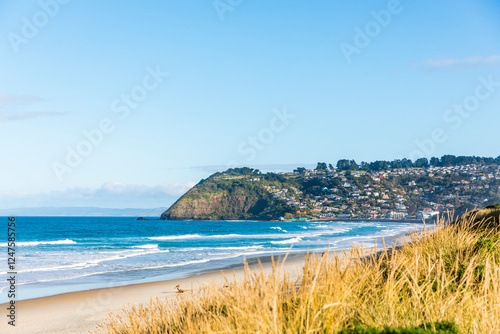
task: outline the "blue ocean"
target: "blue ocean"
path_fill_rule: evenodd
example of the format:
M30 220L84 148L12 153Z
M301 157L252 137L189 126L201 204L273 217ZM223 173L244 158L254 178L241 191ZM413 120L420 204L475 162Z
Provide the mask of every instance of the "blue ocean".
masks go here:
M244 261L272 255L276 256L283 255L291 249L292 254L303 253L307 251L324 251L329 245L331 250L346 249L355 244L373 246L376 239L378 247L382 247L382 236L388 241L393 237L409 231L422 228L423 224L373 221L359 222L311 222L305 221L285 222L229 221L161 221L154 218L140 220L130 217L16 217L16 246L17 300L34 298L68 292L180 278L218 269L241 265ZM1 241L0 270L5 278L7 274L7 239ZM0 283L0 303L7 302L7 281L3 278Z

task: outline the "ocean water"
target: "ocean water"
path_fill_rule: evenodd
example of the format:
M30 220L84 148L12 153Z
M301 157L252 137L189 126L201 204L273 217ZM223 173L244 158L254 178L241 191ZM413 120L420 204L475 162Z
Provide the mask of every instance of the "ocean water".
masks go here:
M17 217L16 222L16 242L17 300L34 298L68 292L185 277L229 266L241 265L246 260L270 255L279 256L289 251L293 254L308 251L323 251L329 246L333 250L350 248L353 244L373 246L376 237L378 247L382 247L382 235L387 240L408 231L422 228L423 224L367 221L363 222L268 222L246 221L161 221L154 218L142 221L126 217ZM7 277L7 238L6 233L3 241L0 237L0 271L3 277ZM0 282L0 303L7 302L7 281L3 278ZM7 217L0 217L5 223L7 229Z

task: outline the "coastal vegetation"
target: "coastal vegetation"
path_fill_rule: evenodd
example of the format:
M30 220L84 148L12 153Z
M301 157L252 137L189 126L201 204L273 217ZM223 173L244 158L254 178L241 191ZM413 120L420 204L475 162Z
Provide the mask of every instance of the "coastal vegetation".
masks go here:
M379 161L359 165L353 160L340 160L335 168L330 164L320 162L314 170L299 167L292 172L274 173L263 173L251 168L236 168L214 174L191 189L164 213L161 218L167 220L184 220L188 219L209 220L267 220L292 219L332 219L336 218L381 219L427 219L434 215L454 211L460 214L475 208L499 202L500 176L499 159L472 157L457 157L448 155L440 158L420 159L413 163L409 160Z
M279 184L284 181L283 177L271 174L262 176L259 171L247 168L231 169L223 173L216 173L191 189L164 213L162 214L161 219L170 220L184 220L188 219L209 220L246 220L250 219L271 220L293 211L284 200L274 197L265 189L264 184ZM264 182L256 182L262 177Z
M335 254L309 254L299 278L293 281L283 269L283 262L275 262L271 273L250 271L247 266L245 279L228 284L212 284L194 294L181 294L177 299L168 301L157 299L148 304L127 309L120 313L111 314L109 320L99 326L99 333L127 334L132 333L372 333L500 333L500 208L494 206L483 210L477 210L455 220L450 217L440 219L433 228L411 233L411 241L398 248L386 248L377 252L354 247L342 256Z

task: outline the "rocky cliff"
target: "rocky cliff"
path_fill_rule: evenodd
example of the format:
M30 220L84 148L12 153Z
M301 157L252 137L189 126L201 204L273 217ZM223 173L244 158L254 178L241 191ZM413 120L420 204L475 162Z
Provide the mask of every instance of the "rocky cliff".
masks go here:
M252 172L248 175L233 175L225 173L216 173L206 180L202 180L199 184L192 188L167 210L161 216L161 220L274 220L284 216L286 212L294 211L284 201L274 198L264 187L261 182L255 182L259 175Z

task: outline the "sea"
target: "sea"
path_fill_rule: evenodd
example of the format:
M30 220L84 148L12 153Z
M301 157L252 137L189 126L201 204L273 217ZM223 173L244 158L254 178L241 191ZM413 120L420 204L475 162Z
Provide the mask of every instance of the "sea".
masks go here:
M423 228L422 223L363 221L324 221L318 222L304 221L282 222L248 221L161 221L154 217L139 221L134 217L17 217L15 256L16 300L30 299L63 293L188 277L211 271L242 266L244 261L250 262L265 258L282 256L289 252L291 256L311 251L316 252L323 251L328 247L332 250L349 249L353 244L383 248L382 235L387 246L395 236ZM0 271L3 278L0 282L0 303L8 302L9 279L7 236L0 239ZM8 223L7 217L0 217L4 222L6 233Z

